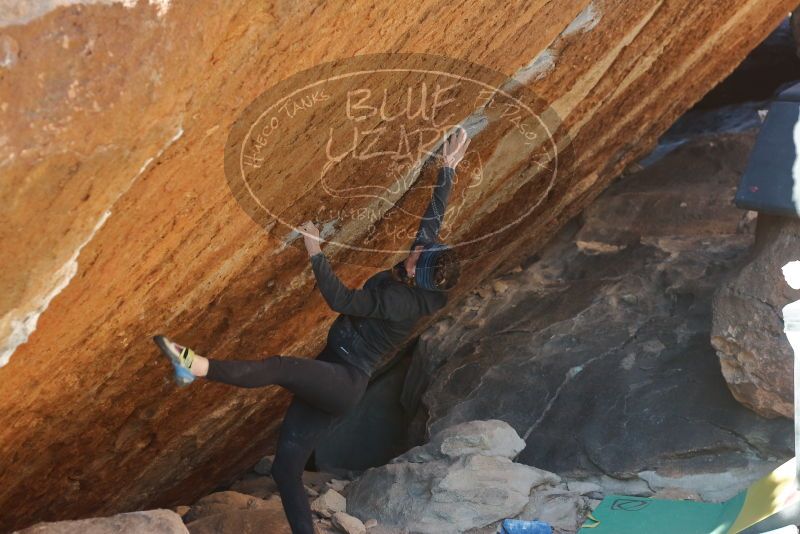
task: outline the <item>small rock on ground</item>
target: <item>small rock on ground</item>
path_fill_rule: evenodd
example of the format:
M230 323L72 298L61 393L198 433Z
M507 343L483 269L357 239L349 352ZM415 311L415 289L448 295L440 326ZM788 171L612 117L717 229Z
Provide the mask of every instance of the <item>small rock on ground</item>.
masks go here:
M359 519L344 512L337 512L333 515L332 520L333 524L343 532L350 534L366 534L366 529L363 523Z

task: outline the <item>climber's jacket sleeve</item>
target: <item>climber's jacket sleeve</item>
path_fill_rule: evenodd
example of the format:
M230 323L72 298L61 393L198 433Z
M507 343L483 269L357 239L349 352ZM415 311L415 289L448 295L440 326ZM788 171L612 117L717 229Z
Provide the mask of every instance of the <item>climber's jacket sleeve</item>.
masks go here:
M318 252L311 257L312 267L321 293L331 309L341 314L401 321L411 318L420 314L419 305L410 288L401 284L397 284L371 289L351 289L344 285L333 271L329 262L322 252Z
M437 240L441 224L443 220L452 186L455 175L455 169L448 166L442 166L438 173L437 180L437 184L435 185L432 198L422 218L412 249L417 245L422 244L432 243Z

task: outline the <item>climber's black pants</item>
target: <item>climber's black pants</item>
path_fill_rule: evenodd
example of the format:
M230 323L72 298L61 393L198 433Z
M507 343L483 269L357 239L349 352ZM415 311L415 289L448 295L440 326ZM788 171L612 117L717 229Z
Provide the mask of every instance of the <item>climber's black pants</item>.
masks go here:
M293 392L294 396L286 413L281 427L271 474L278 487L285 513L293 534L313 534L314 530L309 502L301 477L309 457L319 441L340 417L356 405L363 395L369 380L368 376L359 369L342 359L326 346L316 359L286 356L273 356L260 360L209 360L207 379L236 386L251 388L272 385L280 385Z

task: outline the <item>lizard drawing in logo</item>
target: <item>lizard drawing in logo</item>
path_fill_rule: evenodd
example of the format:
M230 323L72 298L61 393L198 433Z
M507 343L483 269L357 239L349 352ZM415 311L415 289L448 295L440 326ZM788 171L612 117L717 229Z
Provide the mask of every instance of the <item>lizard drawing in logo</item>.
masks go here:
M419 150L376 151L370 154L356 151L361 147L354 146L345 153L334 156L331 152L329 139L327 152L328 158L320 173L319 182L326 194L340 202L359 199L356 203L363 206L365 202L370 205L370 211L377 213L376 219L391 209L397 210L397 216L421 217L419 210L410 209L400 200L405 196L418 195L422 198L429 198L436 185L434 180L425 180L424 166L434 164L440 148L444 141L451 133L463 128L459 125L448 131L426 147L420 146ZM467 204L471 190L480 186L484 179L484 165L478 151L468 151L460 165L458 174L454 180L454 196L450 200L442 230L449 226L448 221L456 220ZM344 182L341 177L350 175L349 168L353 158L361 161L359 168L375 164L382 169L374 181L353 185L351 180ZM399 143L407 147L408 143Z

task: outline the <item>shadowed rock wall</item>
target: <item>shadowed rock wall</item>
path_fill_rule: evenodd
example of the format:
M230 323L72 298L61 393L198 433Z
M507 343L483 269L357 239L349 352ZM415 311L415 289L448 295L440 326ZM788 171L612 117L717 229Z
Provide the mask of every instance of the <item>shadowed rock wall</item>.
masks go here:
M492 254L465 265L462 292L522 251L529 255L594 198L625 165L648 150L658 135L727 73L793 8L796 0L731 0L709 3L681 0L531 2L525 6L496 2L473 2L457 10L447 2L320 3L154 0L58 7L48 12L22 1L0 19L0 170L0 251L5 262L0 273L0 370L0 531L44 520L67 519L192 501L269 451L290 395L279 387L245 392L206 382L177 391L149 338L162 331L210 356L249 358L274 354L313 355L320 347L333 316L317 292L305 252L261 231L233 200L223 174L223 153L227 132L241 110L270 85L321 62L376 52L419 52L464 58L523 80L560 115L574 155L540 208L534 223L506 238ZM502 138L476 137L469 148L504 171L482 190L483 210L457 219L459 239L477 235L485 218L502 218L513 198L506 191L527 178L503 151ZM342 263L336 271L351 285L360 284L372 271ZM286 186L304 190L307 175L287 177Z

